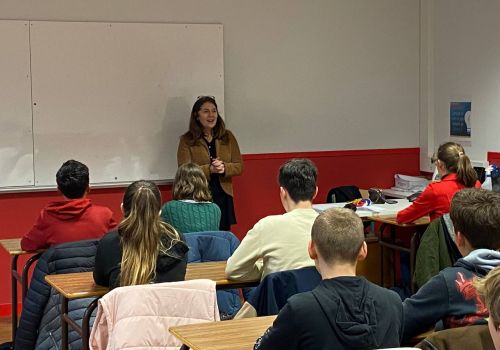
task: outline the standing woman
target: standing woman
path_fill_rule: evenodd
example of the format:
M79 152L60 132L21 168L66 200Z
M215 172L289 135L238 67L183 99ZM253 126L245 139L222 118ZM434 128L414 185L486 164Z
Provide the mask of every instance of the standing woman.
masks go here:
M441 180L429 184L416 200L407 208L398 212L397 217L398 223L410 223L421 217L429 214L431 221L449 212L452 199L455 193L464 188L474 187L479 188L481 183L477 180L477 175L469 159L461 145L453 142L448 142L443 144L439 147L437 152L436 167Z
M192 161L200 166L208 180L214 203L218 205L221 211L220 230L230 230L230 226L236 223L233 201L232 177L242 174L243 165L238 144L233 134L225 128L225 124L219 114L215 99L210 96L202 96L194 103L190 118L189 129L180 139L177 155L178 166Z
M124 195L122 206L124 218L120 223L117 230L107 234L100 240L95 257L94 281L98 284L112 288L123 286L165 282L183 281L186 273L187 255L188 248L181 237L172 226L161 221L160 217L161 197L158 187L151 181L140 180L129 185Z

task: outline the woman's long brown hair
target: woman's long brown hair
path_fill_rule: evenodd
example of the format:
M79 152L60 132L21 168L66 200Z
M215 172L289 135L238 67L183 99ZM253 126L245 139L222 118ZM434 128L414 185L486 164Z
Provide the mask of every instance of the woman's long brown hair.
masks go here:
M221 117L218 111L218 107L214 97L210 96L202 96L197 99L192 108L189 124L189 129L184 135L190 139L193 144L199 139L203 136L203 129L198 119L198 113L203 105L208 102L212 104L216 107L218 116L217 119L216 124L213 129L213 139L220 139L227 142L227 135L224 121Z

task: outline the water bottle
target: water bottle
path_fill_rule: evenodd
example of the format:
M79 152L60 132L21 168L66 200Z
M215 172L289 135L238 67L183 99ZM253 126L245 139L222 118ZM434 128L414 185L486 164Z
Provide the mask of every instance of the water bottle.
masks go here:
M492 169L491 166L488 166L485 170L485 181L482 183L481 188L484 189L492 191L492 182L491 173Z

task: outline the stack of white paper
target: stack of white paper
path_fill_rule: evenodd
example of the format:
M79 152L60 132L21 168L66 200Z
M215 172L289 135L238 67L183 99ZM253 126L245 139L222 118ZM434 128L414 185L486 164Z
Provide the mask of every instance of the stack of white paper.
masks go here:
M427 185L429 184L429 180L424 178L405 175L399 174L395 174L395 188L404 191L410 191L415 192L424 190Z

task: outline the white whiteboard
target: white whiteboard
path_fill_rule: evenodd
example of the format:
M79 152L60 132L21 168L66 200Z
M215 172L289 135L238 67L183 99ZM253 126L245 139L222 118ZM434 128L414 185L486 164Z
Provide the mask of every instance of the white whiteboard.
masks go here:
M32 128L31 101L29 44L29 23L25 21L0 21L0 46L1 50L0 59L0 187L9 186L32 186L34 181L33 168L33 151Z
M90 169L92 183L114 183L128 182L143 178L153 180L173 179L176 169L176 151L180 135L187 130L191 108L198 95L215 95L222 115L224 103L223 38L222 25L204 25L125 23L49 22L31 21L30 26L34 148L34 172L35 186L50 186L55 184L55 172L65 160L73 158L86 163Z

